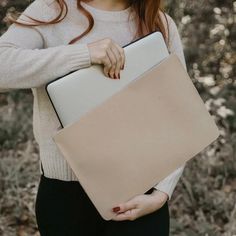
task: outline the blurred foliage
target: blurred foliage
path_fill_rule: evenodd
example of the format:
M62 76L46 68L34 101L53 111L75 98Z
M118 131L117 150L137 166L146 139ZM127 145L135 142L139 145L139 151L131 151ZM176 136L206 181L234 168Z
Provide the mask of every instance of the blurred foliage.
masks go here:
M220 137L188 163L170 202L171 218L171 235L186 236L202 235L207 236L231 236L236 234L236 115L236 82L235 77L236 65L236 1L228 0L191 1L183 0L166 0L166 10L174 19L178 27L183 43L188 72L205 103L207 108L214 118L221 132ZM0 207L0 235L8 236L15 235L38 235L34 215L33 205L36 192L39 173L37 162L38 158L38 147L34 140L32 132L32 95L30 90L18 90L4 94L0 94ZM23 10L32 0L0 0L0 35L10 26L6 16Z

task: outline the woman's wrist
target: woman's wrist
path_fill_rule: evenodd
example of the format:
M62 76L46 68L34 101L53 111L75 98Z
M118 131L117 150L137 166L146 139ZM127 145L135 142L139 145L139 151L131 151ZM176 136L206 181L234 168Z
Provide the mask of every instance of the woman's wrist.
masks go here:
M168 199L169 198L168 194L155 188L153 188L153 192L151 193L151 197L152 196L154 201L158 203L156 204L160 204L164 205L164 204Z

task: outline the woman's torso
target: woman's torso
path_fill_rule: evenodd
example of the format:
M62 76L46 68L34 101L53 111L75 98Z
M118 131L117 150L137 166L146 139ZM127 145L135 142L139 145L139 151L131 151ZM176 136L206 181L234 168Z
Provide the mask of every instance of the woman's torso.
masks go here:
M66 180L78 180L76 178L60 153L52 139L53 134L55 133L60 126L58 119L49 100L44 86L37 88L31 88L34 96L33 121L33 126L35 138L39 145L40 153L40 158L42 161L44 168L45 176ZM94 25L91 31L75 43L89 43L107 37L111 38L121 46L125 45L131 42L134 36L135 30L135 22L133 16L129 22L128 19L129 8L121 11L111 12L98 9L82 2L81 4L91 13L94 19ZM63 44L66 45L72 39L84 32L88 26L88 19L76 8L76 0L67 0L68 8L68 13L66 17L62 22L52 25L40 27L37 27L44 39L44 48L55 47ZM49 4L50 10L52 15L48 15L48 19L57 15L55 8L55 0L45 0Z

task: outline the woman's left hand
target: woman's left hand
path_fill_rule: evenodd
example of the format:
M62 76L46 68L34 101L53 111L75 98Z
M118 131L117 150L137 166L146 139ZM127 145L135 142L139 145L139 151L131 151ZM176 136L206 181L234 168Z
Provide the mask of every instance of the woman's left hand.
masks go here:
M119 221L126 220L130 220L132 221L140 217L153 212L157 210L163 206L167 200L169 196L165 193L156 189L155 188L151 194L144 194L138 195L126 202L118 205L114 208L119 209L120 207L120 210L116 211L115 210L116 214L112 219L112 220Z

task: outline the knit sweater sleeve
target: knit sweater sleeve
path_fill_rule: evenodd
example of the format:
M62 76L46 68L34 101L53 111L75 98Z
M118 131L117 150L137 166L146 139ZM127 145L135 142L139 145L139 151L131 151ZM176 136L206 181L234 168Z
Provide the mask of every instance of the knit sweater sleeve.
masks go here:
M176 23L174 21L168 14L166 14L169 25L169 33L170 31L169 40L169 52L171 53L175 53L179 58L182 63L183 67L184 65L185 70L187 70L183 49L183 47ZM175 170L171 173L165 178L160 181L159 183L154 186L154 189L164 192L168 195L168 201L171 199L172 195L177 184L180 178L183 173L186 163L184 163L184 164Z
M0 92L8 91L12 89L29 88L39 87L56 78L64 75L70 72L81 68L91 66L91 60L87 44L83 43L68 45L63 45L52 47L44 48L44 39L42 33L37 29L44 26L33 26L27 27L18 25L13 23L8 29L0 38ZM45 1L47 0L36 0L28 6L18 19L19 22L29 21L24 14L42 20L47 20L50 12L49 6Z

